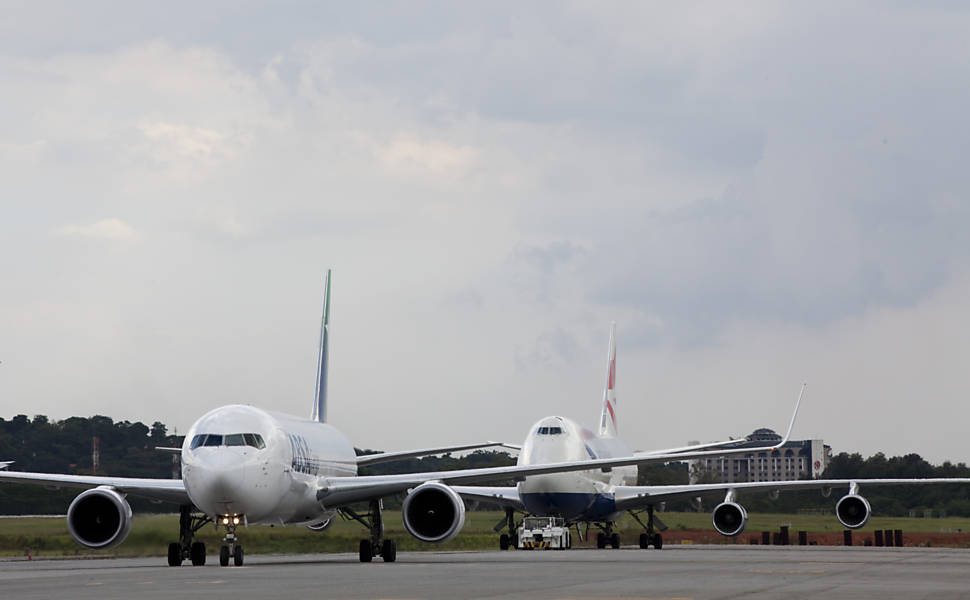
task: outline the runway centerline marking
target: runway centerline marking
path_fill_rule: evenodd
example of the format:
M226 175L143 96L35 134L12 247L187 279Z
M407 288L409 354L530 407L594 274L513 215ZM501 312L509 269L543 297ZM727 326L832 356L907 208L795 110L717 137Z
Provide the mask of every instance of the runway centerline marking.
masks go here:
M752 569L747 572L757 574L820 574L826 571L823 569L800 570L796 569Z

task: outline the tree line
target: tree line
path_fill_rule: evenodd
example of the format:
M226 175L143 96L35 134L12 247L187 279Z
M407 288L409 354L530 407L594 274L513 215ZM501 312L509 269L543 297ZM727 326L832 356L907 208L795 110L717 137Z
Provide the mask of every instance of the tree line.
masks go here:
M59 473L93 474L92 449L94 437L99 438L100 456L97 475L168 478L173 474L173 455L154 449L158 447L180 447L184 438L169 433L165 425L157 421L148 426L140 422L114 421L107 416L75 417L53 422L43 415L34 416L18 415L9 420L0 418L0 461L14 460L11 470ZM862 491L878 515L905 516L914 510L919 514L928 509L953 516L970 516L970 485L938 485L867 487L863 484ZM954 477L970 477L970 468L965 463L933 465L916 454L887 458L882 452L864 459L860 454L843 452L832 457L822 477L844 479ZM375 465L362 470L362 474L382 474L435 471L512 465L516 459L503 451L481 450L461 456L446 455L411 459ZM0 514L63 514L77 493L77 489L50 490L36 485L2 484L0 488ZM831 510L842 490L835 490L830 498L823 498L818 491L784 492L774 501L762 492L743 495L741 500L751 512L793 512L806 509ZM687 484L690 477L687 462L642 466L639 471L639 485ZM168 512L175 510L175 506L129 497L135 511ZM690 500L669 502L666 510L691 510L697 508ZM706 498L702 507L708 511L720 499ZM371 454L379 451L357 448L357 454ZM398 503L391 500L385 503L390 508Z

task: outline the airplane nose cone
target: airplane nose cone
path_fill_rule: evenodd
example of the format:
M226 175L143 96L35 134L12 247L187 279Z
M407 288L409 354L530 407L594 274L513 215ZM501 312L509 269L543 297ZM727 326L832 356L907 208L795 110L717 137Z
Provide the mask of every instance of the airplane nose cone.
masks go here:
M245 460L229 451L215 449L198 455L184 475L184 483L191 499L202 510L210 514L246 514L246 471Z

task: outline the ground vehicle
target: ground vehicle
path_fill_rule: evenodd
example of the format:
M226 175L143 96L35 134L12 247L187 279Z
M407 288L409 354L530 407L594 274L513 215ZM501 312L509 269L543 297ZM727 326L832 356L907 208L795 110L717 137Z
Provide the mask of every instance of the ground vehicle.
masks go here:
M559 517L539 517L531 516L523 519L522 525L518 528L518 542L516 546L521 549L556 549L563 550L571 547L571 537L569 528L564 519Z

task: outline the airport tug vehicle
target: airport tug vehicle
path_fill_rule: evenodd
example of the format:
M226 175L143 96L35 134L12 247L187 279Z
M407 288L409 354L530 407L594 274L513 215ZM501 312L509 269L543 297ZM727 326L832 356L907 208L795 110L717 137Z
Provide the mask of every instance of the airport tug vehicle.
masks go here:
M569 527L561 517L539 517L531 516L523 519L522 525L518 529L518 541L517 548L522 549L553 549L564 550L571 547L571 536Z

